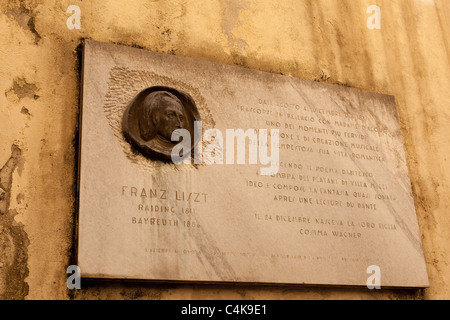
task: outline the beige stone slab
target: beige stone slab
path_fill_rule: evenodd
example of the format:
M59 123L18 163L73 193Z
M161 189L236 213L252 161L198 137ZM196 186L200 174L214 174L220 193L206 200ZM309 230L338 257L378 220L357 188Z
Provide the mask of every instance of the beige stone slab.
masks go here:
M368 278L367 267L375 265L381 269L381 287L427 287L428 280L394 97L341 86L330 85L246 69L87 40L84 47L79 196L79 232L78 261L83 277L102 278L186 281L365 286ZM122 119L127 107L140 91L153 86L171 87L189 94L195 102L205 130L215 128L225 133L226 129L279 129L279 172L273 176L260 176L261 164L251 165L225 164L177 165L150 159L133 148L122 133Z

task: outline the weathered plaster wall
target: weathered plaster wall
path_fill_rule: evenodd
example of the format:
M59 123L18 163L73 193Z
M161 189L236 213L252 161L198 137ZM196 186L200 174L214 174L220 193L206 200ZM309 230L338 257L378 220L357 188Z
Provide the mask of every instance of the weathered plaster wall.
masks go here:
M215 0L207 1L185 0L88 1L74 0L0 0L0 299L89 299L94 298L143 299L240 298L255 299L364 298L450 298L450 237L448 230L450 223L450 32L450 4L445 0L282 0ZM82 282L83 290L69 292L66 287L66 268L74 259L75 196L79 83L76 48L83 38L140 46L151 50L332 83L338 83L368 90L395 95L397 102L431 285L429 289L416 291L396 290L371 291L364 289L229 286L102 282ZM381 7L382 23L381 30L369 30L366 26L366 9L373 3ZM67 7L72 4L81 7L81 29L69 30L66 25Z

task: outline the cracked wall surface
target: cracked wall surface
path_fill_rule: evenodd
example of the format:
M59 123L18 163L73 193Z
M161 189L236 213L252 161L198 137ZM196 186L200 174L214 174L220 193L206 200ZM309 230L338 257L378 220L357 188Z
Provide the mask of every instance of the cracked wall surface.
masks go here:
M22 173L23 165L22 151L15 143L11 148L11 156L0 170L0 299L24 299L28 293L28 285L25 280L28 273L28 251L29 239L27 234L24 229L24 225L14 219L18 213L15 209L10 209L10 205L13 173L17 170Z
M213 0L209 1L177 0L104 1L0 0L0 57L0 246L0 299L231 299L360 299L425 299L450 298L450 233L450 196L450 108L450 4L444 0L356 1L350 0L288 0L280 2L265 0ZM318 81L345 85L395 96L400 120L431 287L424 290L393 290L371 291L366 289L178 284L131 283L116 281L99 282L83 280L81 290L69 291L66 286L66 268L74 261L75 253L77 151L80 79L78 46L83 38L140 47L154 51L244 67ZM373 4L380 6L382 15L381 30L370 30L366 27L367 7ZM81 10L81 29L68 30L66 23L68 5L78 5Z

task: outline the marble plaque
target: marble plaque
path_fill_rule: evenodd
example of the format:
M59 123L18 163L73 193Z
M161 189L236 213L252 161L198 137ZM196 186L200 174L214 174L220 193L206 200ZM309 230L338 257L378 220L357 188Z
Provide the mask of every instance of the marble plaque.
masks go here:
M79 197L78 263L83 277L96 278L171 281L366 286L369 276L380 276L381 287L427 287L428 279L394 97L347 87L320 83L242 68L86 40L83 54ZM173 129L182 129L194 135L181 164L174 164L170 157L175 143L169 139ZM268 151L278 148L278 160L270 163L250 160L253 150L262 150L264 145ZM231 145L227 133L231 130L241 129L250 135L242 149ZM267 142L251 138L264 131L268 133ZM242 164L238 162L238 153L248 152ZM270 175L262 171L271 165L277 168ZM236 161L227 158L232 148L235 152Z

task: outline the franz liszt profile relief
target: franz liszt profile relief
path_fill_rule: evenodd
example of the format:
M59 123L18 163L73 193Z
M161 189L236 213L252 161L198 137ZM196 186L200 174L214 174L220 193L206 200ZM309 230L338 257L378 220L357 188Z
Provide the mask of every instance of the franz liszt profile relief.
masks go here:
M148 158L156 160L167 161L171 161L171 152L174 146L180 142L171 140L173 132L178 129L185 129L191 132L191 136L193 136L194 121L201 121L194 101L187 93L168 87L152 87L146 89L139 93L129 105L124 114L122 125L123 134L129 143L138 151Z
M144 99L143 106L141 109L141 115L139 118L139 131L143 140L148 141L152 139L158 139L160 143L172 143L171 139L173 131L183 128L184 120L183 107L181 101L175 96L169 92L165 91L155 91L150 94Z

